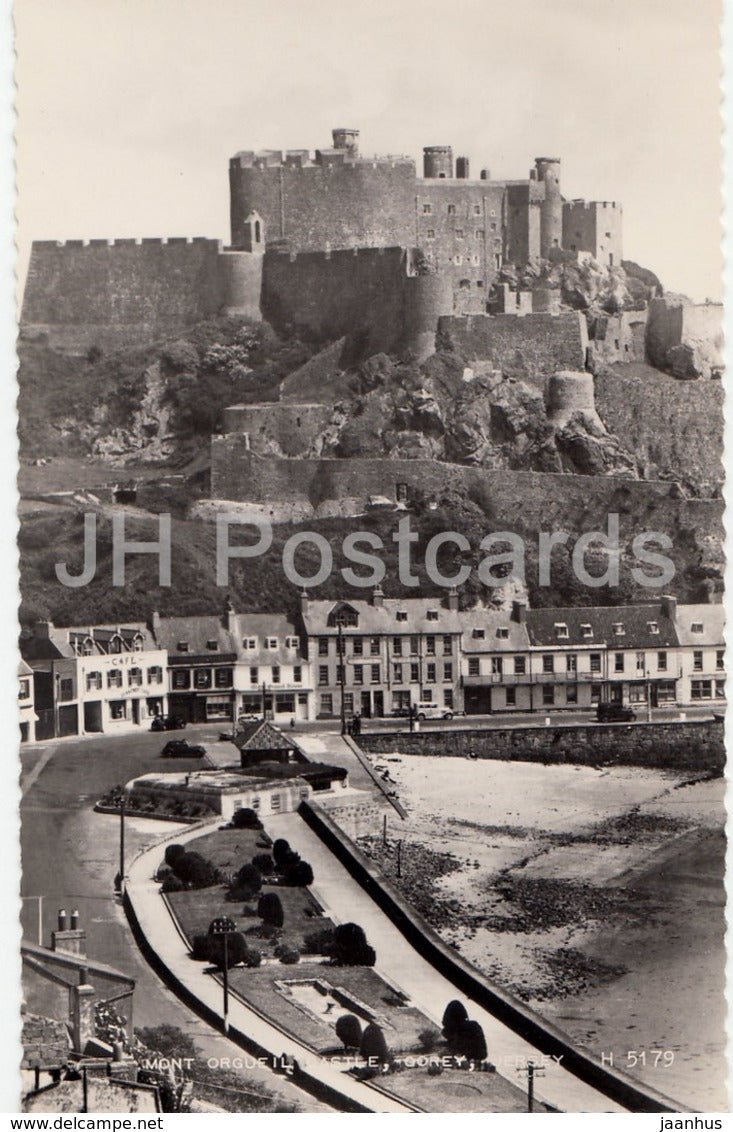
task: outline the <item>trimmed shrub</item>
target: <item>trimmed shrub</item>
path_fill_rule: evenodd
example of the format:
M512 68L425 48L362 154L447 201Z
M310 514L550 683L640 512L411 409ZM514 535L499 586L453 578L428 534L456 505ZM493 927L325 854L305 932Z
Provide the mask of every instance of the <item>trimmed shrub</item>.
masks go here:
M211 957L210 941L212 937L207 934L198 934L193 937L192 946L192 959L199 961L209 961Z
M232 825L238 829L262 829L262 824L255 811L250 808L240 808L234 812L232 819Z
M443 1068L442 1064L438 1061L430 1061L427 1068L428 1075L433 1076L437 1076L443 1073Z
M353 1014L346 1014L340 1016L337 1020L335 1028L336 1034L341 1041L345 1049L359 1049L362 1038L362 1028L358 1017Z
M282 904L279 895L274 892L267 892L260 897L257 908L257 913L267 925L277 928L282 927L284 922L284 914Z
M270 854L262 853L255 855L252 859L252 863L259 871L262 876L268 876L275 872L275 862Z
M244 936L239 931L228 935L226 948L227 952L227 964L229 968L246 961L247 955L247 948ZM208 957L210 962L220 969L224 967L224 937L220 935L212 935L207 937L209 941L209 952Z
M182 844L174 843L166 846L164 857L165 862L170 868L175 868L175 861L186 854L186 849Z
M429 1053L434 1050L441 1036L440 1032L430 1026L420 1031L418 1035L418 1041L420 1048L423 1052Z
M455 1034L453 1042L457 1053L464 1056L470 1061L483 1061L487 1056L487 1047L484 1033L480 1024L472 1020L467 1020L460 1024Z
M463 1003L458 1000L451 1000L447 1005L444 1011L442 1021L442 1032L443 1036L450 1045L453 1041L458 1029L468 1018L467 1012Z
M183 891L186 887L183 881L178 877L172 874L165 878L160 889L164 893L169 893Z
M241 867L236 878L235 886L238 893L246 893L241 899L247 900L254 896L262 888L262 876L258 869L252 864L248 863Z
M251 968L260 966L262 960L262 956L259 950L252 948L248 948L245 960L245 966Z
M282 949L279 958L281 963L287 965L293 965L298 963L300 959L300 953L298 949L293 947L287 947Z
M186 853L175 862L174 871L178 877L193 888L211 887L217 883L216 871L210 862L206 861L199 853Z
M272 850L272 854L276 866L280 868L290 852L291 852L289 844L285 839L279 838L273 843Z
M334 940L331 955L334 963L345 966L373 966L376 959L375 951L367 942L364 931L359 925L352 923L338 925L334 930Z
M292 866L288 868L285 877L287 884L297 887L305 887L313 884L314 876L312 868L308 862L300 860Z
M363 1031L359 1048L361 1056L366 1059L377 1059L381 1065L389 1062L390 1058L389 1050L382 1029L375 1023L369 1023Z
M331 956L334 944L334 928L328 927L309 933L304 937L303 946L304 953Z

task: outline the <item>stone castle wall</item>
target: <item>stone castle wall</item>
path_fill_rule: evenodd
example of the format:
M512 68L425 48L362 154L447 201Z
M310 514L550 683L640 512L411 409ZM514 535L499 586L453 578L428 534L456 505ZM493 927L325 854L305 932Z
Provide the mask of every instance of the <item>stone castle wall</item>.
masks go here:
M333 405L278 402L274 403L233 405L223 410L223 433L247 434L252 451L260 455L277 454L289 457L302 456L312 451L317 444L333 413Z
M569 312L555 316L543 313L526 314L520 318L513 315L469 315L465 317L442 317L439 322L440 340L470 361L475 360L489 361L505 375L527 380L543 389L548 373L564 370L584 370L588 341L586 321L581 312Z

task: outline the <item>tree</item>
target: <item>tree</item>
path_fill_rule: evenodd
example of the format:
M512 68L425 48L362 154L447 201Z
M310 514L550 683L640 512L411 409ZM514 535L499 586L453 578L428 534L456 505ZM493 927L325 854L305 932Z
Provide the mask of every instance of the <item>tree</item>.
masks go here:
M193 852L185 854L176 860L174 871L179 878L194 888L210 887L217 883L216 871L213 866L198 853Z
M257 907L257 913L267 925L277 928L282 927L284 922L284 913L281 901L279 895L274 892L266 892L260 898Z
M232 819L232 825L238 829L262 829L262 824L254 810L250 808L242 808L235 810Z
M249 863L241 867L236 878L236 887L238 892L244 894L241 899L249 899L259 892L262 886L262 876L258 869L253 864Z
M382 1030L376 1023L369 1023L363 1031L360 1044L360 1055L367 1060L375 1060L382 1064L388 1063L390 1059L389 1050Z
M176 860L181 860L179 859L187 853L183 845L177 843L173 843L166 846L164 857L165 862L169 867L174 869Z
M346 1014L340 1016L337 1020L335 1028L336 1034L341 1041L345 1049L359 1049L362 1038L362 1028L359 1019L353 1014Z
M275 870L275 864L271 855L266 853L262 853L254 856L251 863L259 870L263 877L271 875Z
M477 1021L465 1020L457 1029L453 1043L457 1052L465 1057L470 1061L483 1061L487 1056L487 1047L484 1033L481 1026Z
M333 962L343 966L373 966L376 959L374 949L368 944L364 931L359 925L352 923L346 923L335 928L333 948L331 953Z
M299 860L286 871L285 878L287 884L298 887L305 887L311 885L314 879L314 874L311 866L307 861Z
M286 860L288 854L291 852L289 844L284 838L277 838L272 847L272 853L276 866L280 868L284 860Z
M466 1009L463 1003L458 1000L451 1000L447 1005L443 1014L442 1023L442 1032L445 1039L451 1044L459 1027L468 1017Z
M247 956L247 948L245 937L239 932L233 932L226 935L227 966L230 968L237 964L246 962ZM212 935L207 937L209 941L209 949L208 958L211 963L221 969L224 965L225 939L224 935Z

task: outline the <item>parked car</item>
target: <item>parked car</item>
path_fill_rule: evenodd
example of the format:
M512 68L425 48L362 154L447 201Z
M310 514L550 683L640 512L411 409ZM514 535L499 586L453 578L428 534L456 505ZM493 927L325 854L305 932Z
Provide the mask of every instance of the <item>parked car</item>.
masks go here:
M206 754L206 750L202 745L194 744L190 744L186 739L180 739L176 740L171 740L166 743L161 752L161 757L193 757L198 758L202 757Z
M444 719L449 720L453 718L455 712L451 709L443 708L432 702L419 702L416 706L416 718L421 721L428 719Z
M186 720L182 717L175 715L158 715L152 719L150 730L156 732L181 729L185 728L187 724Z
M600 722L630 722L637 718L635 711L630 707L615 703L599 703L597 707L597 720Z

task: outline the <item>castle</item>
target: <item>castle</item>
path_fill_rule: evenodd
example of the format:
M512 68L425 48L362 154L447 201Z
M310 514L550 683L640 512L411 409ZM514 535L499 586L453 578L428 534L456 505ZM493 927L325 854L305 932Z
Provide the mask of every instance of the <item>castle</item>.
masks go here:
M353 336L365 352L409 348L420 358L433 351L438 318L459 314L556 312L557 292L539 290L522 299L495 285L504 265L524 266L566 255L594 259L602 268L620 264L622 255L622 208L615 202L565 201L560 190L560 159L539 157L526 180L493 181L487 169L471 180L468 157L453 158L451 146L428 146L424 151L422 178L411 157L361 157L356 130L334 129L332 146L318 151L240 151L230 161L231 244L207 238L179 239L34 241L21 316L21 337L47 340L53 347L73 354L157 341L221 313L288 326L317 339Z

